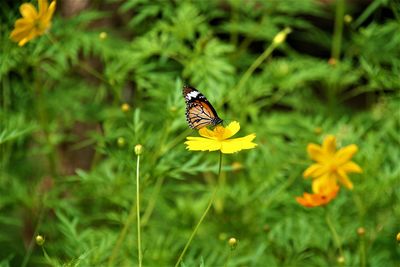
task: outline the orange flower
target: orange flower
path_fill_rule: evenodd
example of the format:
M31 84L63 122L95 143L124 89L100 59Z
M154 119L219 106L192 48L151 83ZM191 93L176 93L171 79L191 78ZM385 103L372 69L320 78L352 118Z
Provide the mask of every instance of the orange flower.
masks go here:
M347 173L361 173L362 171L361 167L355 163L351 161L352 156L357 152L358 148L357 146L353 144L342 148L336 151L336 138L330 134L324 140L322 146L315 144L310 144L307 146L307 150L311 158L317 162L304 171L303 176L306 178L310 177L314 179L312 184L313 192L318 192L320 187L332 187L333 184L337 184L338 181L348 189L352 189L353 185L348 176Z
M52 1L50 5L48 4L47 0L39 0L39 11L30 3L23 3L20 7L20 12L23 18L16 20L14 28L10 35L10 37L13 41L18 42L18 46L23 46L29 41L43 34L50 28L51 24L51 20L55 10L56 2Z
M302 197L296 197L296 201L300 204L305 207L315 207L325 205L327 204L336 197L339 190L339 186L335 183L334 185L322 188L319 188L317 192L315 192L312 194L308 193L304 193Z

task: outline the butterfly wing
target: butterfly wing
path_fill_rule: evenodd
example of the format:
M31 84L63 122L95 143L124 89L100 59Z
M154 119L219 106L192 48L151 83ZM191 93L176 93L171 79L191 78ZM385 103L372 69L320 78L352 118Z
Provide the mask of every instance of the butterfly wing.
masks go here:
M220 123L222 123L222 119L219 118L216 111L204 95L194 88L189 86L184 86L183 90L183 94L185 99L186 105L186 118L190 128L197 129L209 126L214 126Z

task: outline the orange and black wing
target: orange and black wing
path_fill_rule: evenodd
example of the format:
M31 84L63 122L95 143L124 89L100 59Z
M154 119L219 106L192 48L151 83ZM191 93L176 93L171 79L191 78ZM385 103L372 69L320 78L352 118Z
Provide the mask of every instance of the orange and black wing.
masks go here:
M184 86L183 90L183 94L185 99L186 105L186 118L190 128L197 129L209 126L214 126L218 124L222 123L222 119L219 118L216 111L204 95L194 88L189 86Z

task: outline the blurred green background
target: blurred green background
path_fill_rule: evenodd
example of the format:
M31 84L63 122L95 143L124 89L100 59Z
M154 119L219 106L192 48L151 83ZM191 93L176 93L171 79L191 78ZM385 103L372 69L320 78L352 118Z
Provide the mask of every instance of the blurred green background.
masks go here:
M216 183L224 183L218 197L183 259L184 266L399 266L400 248L395 238L400 229L400 74L400 5L398 1L268 0L169 1L165 0L58 1L50 32L20 47L9 39L15 20L21 18L18 9L22 1L1 1L0 80L0 266L137 266L135 202L136 143L144 146L140 167L143 265L148 266L173 266L205 208ZM335 134L340 146L356 143L360 149L353 160L365 170L362 174L350 175L355 187L352 191L342 189L337 198L327 206L342 243L344 258L339 260L339 252L326 223L324 208L307 209L296 203L295 197L311 191L310 182L302 179L302 172L312 163L306 152L307 143L320 143L327 134ZM196 136L197 132L188 128L185 118L185 105L181 90L183 83L188 83L203 92L226 122L239 121L242 126L238 136L256 133L257 148L231 155L223 155L223 180L217 181L219 153L186 151L184 143L186 136ZM277 33L290 26L291 32L282 44L272 43ZM239 241L233 251L227 241L232 236ZM35 243L37 233L45 237L43 247ZM361 226L366 234L356 234Z

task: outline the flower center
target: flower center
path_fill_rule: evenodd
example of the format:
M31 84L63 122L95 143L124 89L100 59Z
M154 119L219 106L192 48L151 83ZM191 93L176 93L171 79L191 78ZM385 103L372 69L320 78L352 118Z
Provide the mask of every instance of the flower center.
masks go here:
M338 168L338 166L334 163L330 163L329 170L332 172L337 172Z
M34 25L33 23L35 29L40 32L45 30L46 28L45 24L44 26L40 19L38 19L34 21Z
M225 132L225 128L220 126L216 126L216 128L214 130L215 135L218 139L219 140L223 140L223 137Z

